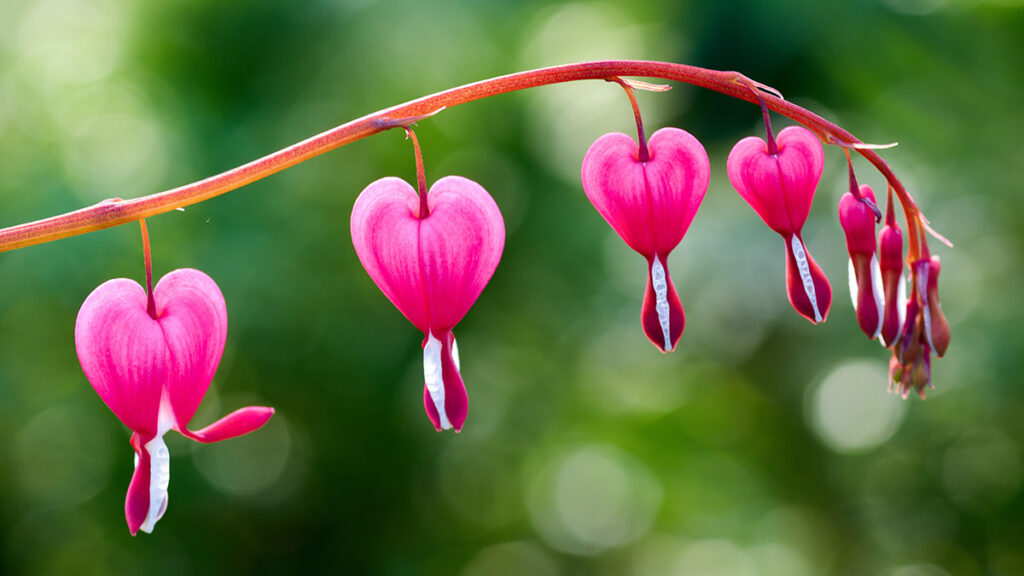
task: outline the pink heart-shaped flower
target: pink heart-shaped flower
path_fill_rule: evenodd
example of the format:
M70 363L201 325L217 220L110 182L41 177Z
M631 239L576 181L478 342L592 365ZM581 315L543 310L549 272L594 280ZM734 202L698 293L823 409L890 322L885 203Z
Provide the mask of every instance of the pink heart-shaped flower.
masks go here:
M640 162L638 144L626 134L609 133L596 140L585 155L581 170L582 185L587 196L600 214L628 245L648 260L648 277L642 313L642 325L646 335L663 352L673 350L683 331L686 316L667 269L668 255L683 239L701 203L709 184L710 166L707 154L699 141L687 132L676 128L663 128L655 133L648 142L649 161Z
M224 350L227 327L226 305L219 288L206 274L194 269L178 269L163 277L154 289L155 318L147 312L148 296L137 282L122 278L109 280L98 287L87 297L78 314L75 329L76 350L85 375L102 400L133 433L131 442L136 451L138 460L126 501L126 515L132 535L140 529L150 532L166 507L170 460L162 436L171 429L200 442L215 442L251 432L267 423L274 409L266 407L247 407L234 412L204 429L194 432L187 428L211 382Z
M427 196L429 214L420 219L420 201L415 189L402 179L389 177L375 181L365 188L356 200L351 219L351 235L358 258L374 282L405 317L424 333L425 408L436 429L462 429L468 408L468 399L459 370L458 352L452 332L479 296L496 269L503 251L505 235L503 219L497 205L482 186L463 177L447 176L434 183Z
M758 137L747 137L736 144L728 156L727 167L729 179L737 191L771 229L782 236L786 242L787 265L786 281L788 298L795 310L815 324L827 318L831 302L831 289L826 276L811 256L802 239L801 230L808 216L815 191L823 169L823 148L817 137L807 129L799 126L791 126L782 130L776 139L777 153L771 153L766 142Z

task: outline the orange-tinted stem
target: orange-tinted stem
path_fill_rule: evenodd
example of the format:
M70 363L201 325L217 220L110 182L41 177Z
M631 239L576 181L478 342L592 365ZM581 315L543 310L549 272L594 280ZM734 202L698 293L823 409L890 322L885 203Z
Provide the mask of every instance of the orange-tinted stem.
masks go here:
M423 219L430 215L427 200L427 190L424 165L420 146L414 131L409 125L404 128L408 137L411 139L414 147L417 181L417 189L420 202L418 219Z
M166 212L206 200L266 177L331 150L396 126L410 118L432 115L445 108L504 93L551 84L582 80L603 80L621 76L655 78L678 81L713 90L729 96L757 104L763 101L766 108L786 116L808 128L826 143L852 147L862 142L842 128L799 106L772 94L758 90L756 94L748 87L756 84L738 72L713 70L667 62L626 60L586 62L536 69L493 78L450 89L369 114L246 164L200 181L166 191L120 202L104 202L72 212L0 230L0 252L38 244L119 225ZM872 148L855 149L878 169L893 188L907 213L908 223L920 217L920 211L913 199L883 159ZM916 238L916 225L910 237Z
M145 219L140 219L139 222L141 230L146 280L147 304L147 312L151 318L156 319L157 317L153 293L152 272L152 262L148 228Z

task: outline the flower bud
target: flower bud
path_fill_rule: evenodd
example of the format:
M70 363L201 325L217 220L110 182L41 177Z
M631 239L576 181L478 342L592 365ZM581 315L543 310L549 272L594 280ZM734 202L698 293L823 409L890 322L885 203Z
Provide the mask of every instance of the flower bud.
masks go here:
M880 268L884 297L884 313L881 333L882 343L887 347L891 347L897 342L903 329L907 307L906 282L903 272L903 240L902 233L890 209L887 214L886 223L881 232L879 254Z
M850 293L860 327L871 340L877 338L882 331L884 310L884 298L881 272L876 252L875 217L872 210L865 201L875 202L874 193L868 185L862 185L859 189L860 198L849 192L843 195L839 205L839 219L845 233L847 246L850 257Z

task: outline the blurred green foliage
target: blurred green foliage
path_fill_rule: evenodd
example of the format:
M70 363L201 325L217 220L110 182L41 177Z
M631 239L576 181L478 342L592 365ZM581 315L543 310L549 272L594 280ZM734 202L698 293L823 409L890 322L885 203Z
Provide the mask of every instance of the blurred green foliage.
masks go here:
M177 267L200 267L219 283L229 307L228 350L195 423L200 425L249 402L269 403L279 411L264 431L219 445L198 446L169 435L173 471L168 512L152 536L129 537L122 506L133 464L127 432L90 389L76 361L72 333L77 308L91 290L109 277L143 278L138 228L127 226L0 255L0 574L189 574L332 572L398 575L608 574L981 576L1024 574L1022 339L1021 119L1024 12L1016 0L888 0L611 3L494 2L3 0L0 11L0 226L42 218L117 196L134 197L204 178L369 112L459 84L536 66L599 58L649 58L741 71L873 142L901 142L884 155L955 249L936 248L943 261L942 295L954 338L946 359L934 362L934 388L925 402L885 395L887 354L860 334L845 295L846 255L834 211L845 185L842 153L832 148L805 237L837 293L828 324L812 327L790 310L783 291L783 248L728 185L724 161L732 142L761 130L756 107L685 86L640 96L649 129L679 125L702 139L712 159L712 188L671 266L689 321L678 351L662 357L638 327L645 264L618 239L586 201L577 178L588 143L607 130L631 131L632 116L619 88L599 81L543 88L460 106L419 124L429 181L455 173L480 181L496 197L509 225L505 256L489 287L457 331L472 409L462 434L435 434L422 410L420 334L392 307L360 268L349 240L349 214L357 192L378 176L414 177L411 147L397 131L375 136L203 204L150 219L157 277ZM885 189L867 163L857 164L861 181Z

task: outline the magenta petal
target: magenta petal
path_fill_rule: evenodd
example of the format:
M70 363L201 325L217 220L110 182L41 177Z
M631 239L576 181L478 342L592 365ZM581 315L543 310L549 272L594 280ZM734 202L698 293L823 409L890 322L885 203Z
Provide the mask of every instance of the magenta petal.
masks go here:
M416 191L404 180L394 177L386 177L373 182L362 191L356 201L352 212L350 225L353 244L359 260L377 286L408 320L425 333L428 329L428 309L423 294L421 269L419 263L419 201Z
M151 464L150 455L144 446L152 437L141 437L137 434L132 434L131 443L137 455L138 459L126 497L125 507L126 519L131 535L135 536L147 518L150 505L150 486Z
M799 232L806 221L817 185L823 169L824 154L821 142L811 131L798 126L791 126L782 130L776 139L779 154L773 155L769 154L766 141L756 137L745 138L736 144L728 156L727 167L729 179L737 191L772 230L782 235Z
M785 236L787 260L786 275L787 294L791 304L796 311L813 323L820 323L827 319L832 297L831 288L826 276L811 256L801 238L795 235Z
M275 412L272 407L251 406L236 410L212 424L197 431L183 429L181 432L184 436L203 443L213 443L244 435L254 431L266 424Z
M127 427L150 438L157 434L160 399L167 377L166 357L167 350L161 326L147 314L147 297L144 289L134 281L122 278L110 280L100 285L89 295L79 311L75 328L76 351L85 375L102 400Z
M710 166L707 154L698 140L685 131L674 128L662 128L651 137L648 144L650 159L646 162L640 162L637 143L627 135L619 133L606 134L595 141L584 158L580 174L584 191L599 213L631 248L649 258L656 254L666 257L680 243L700 206L708 186L710 175Z
M424 342L424 369L426 381L424 388L424 404L427 415L438 432L452 427L456 432L460 432L468 415L468 397L455 355L454 335L450 332L445 332L435 338L431 334Z
M412 323L425 333L450 329L461 320L478 297L495 270L502 254L505 236L504 225L499 209L490 196L479 184L459 176L448 176L437 181L428 192L429 215L424 219L418 219L419 202L415 190L402 179L388 177L370 184L359 196L352 213L351 230L354 247L361 263L384 294Z
M168 372L167 391L175 419L175 430L184 431L207 391L221 359L225 345L227 329L227 316L224 298L216 284L207 274L194 269L178 269L164 276L153 290L159 323L164 335L168 352Z
M492 276L501 258L505 239L504 223L497 205L483 187L473 181L457 176L447 176L434 183L428 194L430 216L420 221L420 262L423 273L423 288L429 308L429 324L435 334L450 330L462 319L479 296Z
M641 316L642 324L646 337L663 352L669 352L675 349L685 326L685 314L676 290L670 276L667 266L662 264L660 257L650 259L648 265L648 276Z

